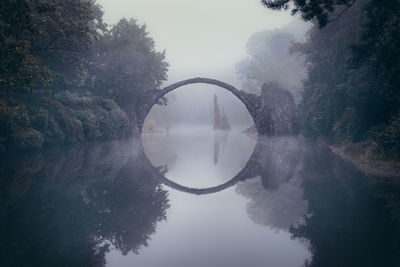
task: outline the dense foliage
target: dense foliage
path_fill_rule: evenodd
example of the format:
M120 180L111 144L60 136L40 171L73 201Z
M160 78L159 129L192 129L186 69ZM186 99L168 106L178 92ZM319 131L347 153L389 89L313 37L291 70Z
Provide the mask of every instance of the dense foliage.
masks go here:
M317 137L323 137L336 143L356 144L353 151L379 158L399 159L400 149L400 2L396 0L383 1L379 0L337 1L316 0L316 1L263 1L268 7L276 9L288 8L290 2L294 3L294 13L300 12L305 20L316 19L313 27L310 31L306 42L295 44L291 50L305 54L308 70L308 77L304 83L304 92L302 105L305 132L308 136ZM331 21L327 18L341 15L337 19ZM346 12L337 12L346 8Z
M325 136L337 142L363 143L373 150L373 154L380 154L396 158L400 153L400 81L399 53L400 45L400 4L397 0L384 2L375 0L369 2L361 1L351 9L339 20L330 24L325 28L321 30L314 27L310 33L309 40L305 43L297 45L294 49L305 54L308 64L309 75L305 83L304 99L302 105L306 133L312 136Z
M88 70L86 73L85 82L86 90L95 94L104 96L112 99L118 103L128 114L132 120L135 116L133 107L139 100L141 93L146 90L159 88L162 82L166 80L166 73L168 65L164 60L165 53L156 52L154 42L148 35L145 25L139 25L134 19L128 20L123 18L107 32L99 37L99 40L93 45L90 56L86 58Z
M81 56L88 46L95 38L97 34L97 29L105 29L101 19L102 13L98 6L91 1L83 0L66 1L10 0L1 1L0 27L1 57L1 83L2 91L24 89L30 91L37 89L38 85L50 84L55 75L69 75L71 79L72 73L81 71Z
M0 5L0 150L38 148L51 143L61 144L67 142L75 142L87 139L112 138L123 136L135 130L135 117L132 111L132 105L138 104L138 97L143 90L156 89L166 78L167 65L164 54L155 51L153 40L149 37L145 26L139 24L134 20L121 19L115 26L106 25L102 20L103 13L100 6L93 0L52 1L48 0L3 0Z

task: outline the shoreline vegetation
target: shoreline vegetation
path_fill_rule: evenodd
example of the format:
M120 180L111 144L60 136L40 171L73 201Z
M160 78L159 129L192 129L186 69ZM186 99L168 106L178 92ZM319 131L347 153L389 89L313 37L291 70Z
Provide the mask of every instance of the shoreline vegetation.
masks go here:
M2 0L0 6L0 153L41 149L49 146L115 139L139 134L136 121L136 108L141 104L143 92L158 89L167 78L168 64L165 60L165 52L156 51L154 41L149 35L145 26L132 19L123 18L114 25L104 24L102 7L93 0L62 1L42 0ZM299 122L300 133L307 138L329 140L333 152L363 167L398 175L400 161L400 2L396 0L337 0L333 1L317 0L312 2L292 0L288 1L262 1L269 8L277 10L289 8L288 2L293 3L293 13L300 13L303 19L313 23L305 39L289 44L292 36L278 30L264 38L273 45L267 49L259 38L252 39L252 48L256 47L253 57L239 65L239 73L249 87L253 84L276 84L265 97L266 101L271 100L276 93L279 106L269 103L277 112L273 114L276 129L280 129L280 121ZM296 64L288 59L287 50L302 57L307 74L302 84L302 99L288 97L282 93L280 98L276 88L282 87L277 78L266 76L266 66L271 62L285 61L277 73L282 76L290 76L292 71L287 67ZM281 108L285 101L290 108L298 99L298 109ZM254 132L253 128L244 132Z
M13 151L34 150L55 145L77 143L85 141L92 141L116 139L128 136L131 132L129 129L129 121L125 113L113 100L96 96L84 97L66 91L51 99L44 97L38 97L29 101L29 104L21 103L10 103L0 102L0 110L3 135L0 139L0 152Z
M368 149L359 145L353 144L337 144L329 146L329 147L333 153L337 155L345 160L350 162L355 165L364 172L379 176L383 176L398 179L400 179L400 162L392 160L386 159L377 159L375 154L368 153Z
M364 168L368 168L383 172L397 173L400 162L400 22L400 0L336 0L330 1L324 0L306 1L292 0L286 1L273 0L261 2L267 7L276 10L291 9L293 14L299 13L303 20L311 22L311 27L305 39L292 44L289 51L299 54L304 58L308 76L303 81L302 99L300 103L302 126L302 134L307 138L327 140L334 152Z
M80 143L84 141L96 141L116 139L138 134L135 107L140 103L143 92L156 89L167 79L168 64L165 60L165 53L156 51L154 41L150 38L145 26L132 19L121 18L115 25L107 25L102 18L104 13L101 6L93 0L62 1L42 0L44 1L26 0L19 1L5 0L0 3L0 140L0 153L42 149L50 146Z

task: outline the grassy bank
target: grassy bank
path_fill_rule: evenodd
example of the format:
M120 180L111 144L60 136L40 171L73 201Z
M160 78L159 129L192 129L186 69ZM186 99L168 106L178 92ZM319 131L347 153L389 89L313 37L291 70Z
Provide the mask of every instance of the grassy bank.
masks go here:
M331 150L336 154L347 160L351 161L363 170L363 171L379 175L396 177L400 179L400 161L394 158L386 156L380 153L380 147L375 143L368 142L353 144L355 143L348 143L338 144L330 146Z

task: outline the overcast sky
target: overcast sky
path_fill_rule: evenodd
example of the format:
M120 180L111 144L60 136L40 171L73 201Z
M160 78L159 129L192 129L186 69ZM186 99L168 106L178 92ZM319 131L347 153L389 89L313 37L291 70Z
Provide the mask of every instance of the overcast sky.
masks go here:
M292 24L295 19L285 12L272 11L263 7L259 0L167 0L97 0L102 5L105 12L104 19L108 24L115 24L121 17L133 18L147 25L151 37L155 40L157 49L161 51L166 49L166 59L170 63L168 84L191 77L209 77L219 79L241 86L235 77L235 64L246 56L246 42L253 33L264 30L280 28L288 24Z

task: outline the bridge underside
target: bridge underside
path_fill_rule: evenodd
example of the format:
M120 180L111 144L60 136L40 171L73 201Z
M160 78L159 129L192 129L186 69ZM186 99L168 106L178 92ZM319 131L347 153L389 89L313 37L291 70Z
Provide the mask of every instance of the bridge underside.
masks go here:
M178 88L186 85L199 83L216 85L229 91L241 101L245 106L249 112L255 124L257 130L259 134L264 134L263 130L262 111L261 99L260 96L242 91L237 89L229 84L215 79L205 78L192 78L172 84L173 85L168 86L161 90L157 90L147 91L142 97L141 101L143 104L137 108L136 112L137 118L138 127L141 132L146 117L150 111L153 106L160 103L165 95L170 92Z

